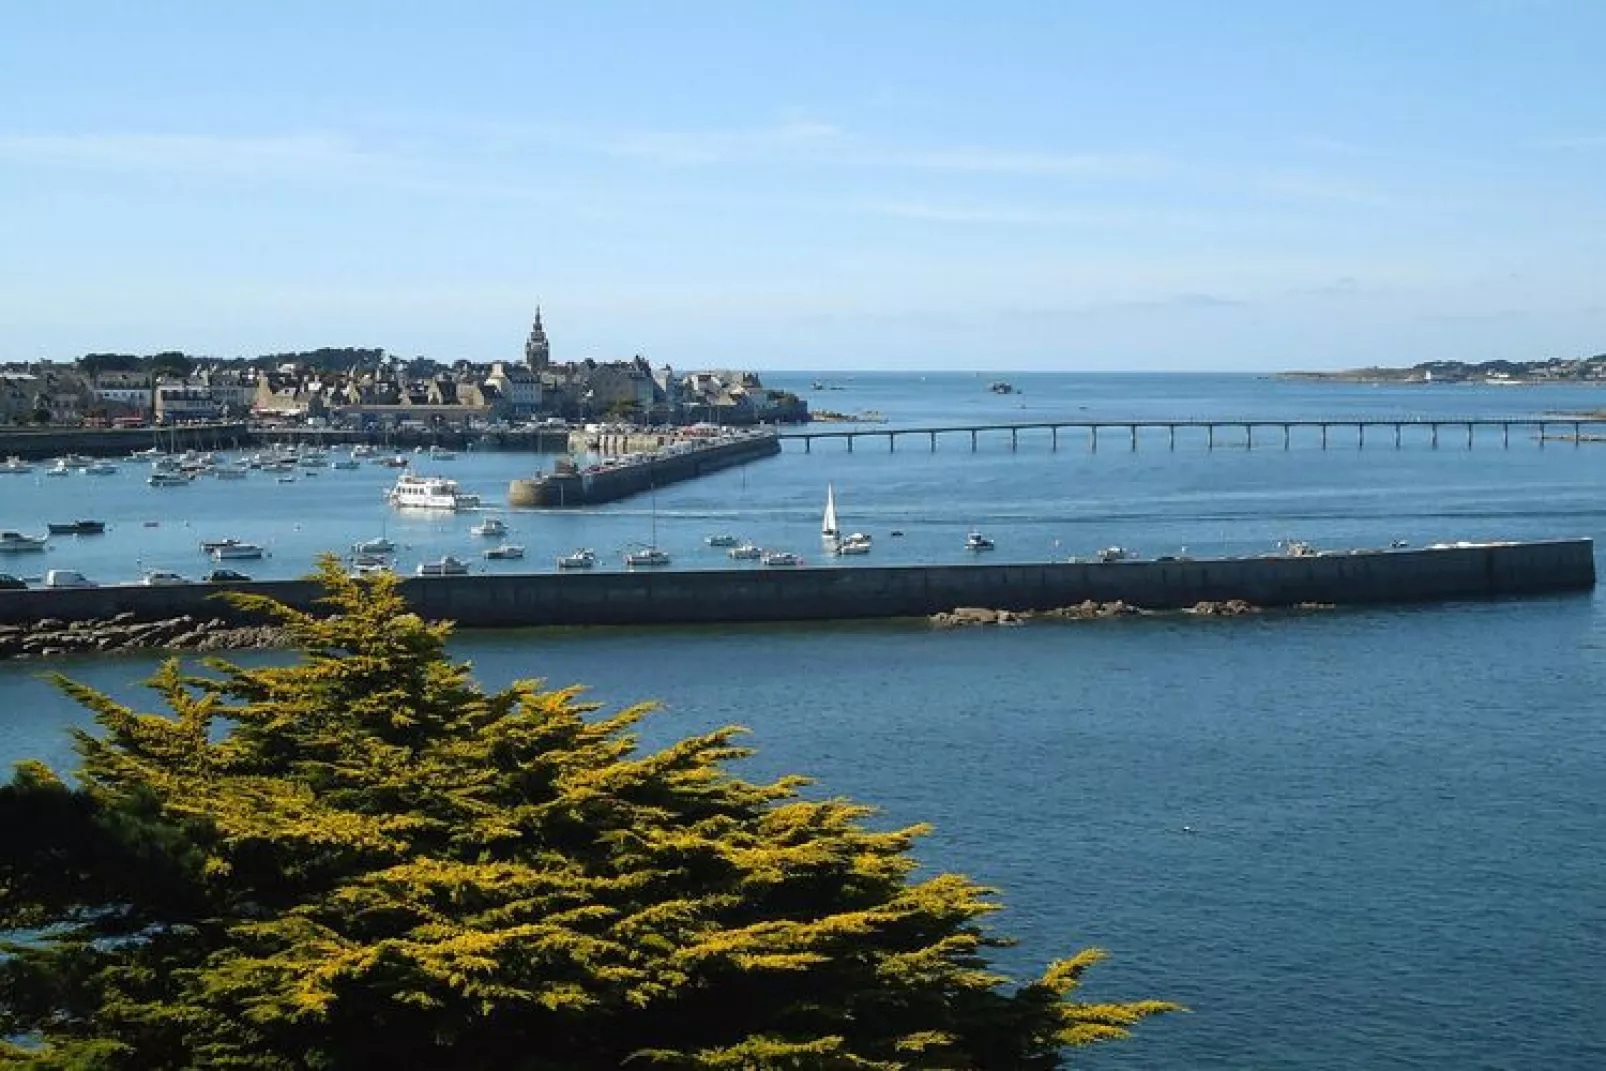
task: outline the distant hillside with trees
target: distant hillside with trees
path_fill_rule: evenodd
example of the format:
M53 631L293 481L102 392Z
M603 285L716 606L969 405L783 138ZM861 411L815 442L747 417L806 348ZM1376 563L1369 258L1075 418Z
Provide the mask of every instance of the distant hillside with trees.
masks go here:
M1447 360L1421 362L1407 367L1374 366L1335 372L1293 372L1284 374L1289 378L1354 382L1444 383L1448 382L1511 381L1539 383L1591 381L1606 383L1606 352L1585 358L1554 358L1530 361L1516 361L1501 359L1478 362Z

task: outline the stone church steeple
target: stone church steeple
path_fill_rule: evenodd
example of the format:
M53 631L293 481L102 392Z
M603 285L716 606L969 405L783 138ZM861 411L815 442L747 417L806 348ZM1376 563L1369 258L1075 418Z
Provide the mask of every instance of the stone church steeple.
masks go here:
M526 344L526 361L529 368L536 372L546 371L550 364L550 345L542 321L540 308L538 305L532 329Z

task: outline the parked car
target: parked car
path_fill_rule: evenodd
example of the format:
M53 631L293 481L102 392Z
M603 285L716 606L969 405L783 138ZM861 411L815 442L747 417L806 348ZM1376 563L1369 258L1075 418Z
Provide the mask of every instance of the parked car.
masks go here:
M61 569L50 569L44 575L42 586L46 588L90 588L99 586L95 582L90 580L81 573L73 570Z
M232 569L217 569L204 576L204 581L213 583L236 582L246 582L252 580L250 576Z
M13 575L0 573L0 590L25 590L28 586L25 581Z
M144 585L149 586L178 585L188 583L182 575L175 572L154 570L145 572L140 582Z

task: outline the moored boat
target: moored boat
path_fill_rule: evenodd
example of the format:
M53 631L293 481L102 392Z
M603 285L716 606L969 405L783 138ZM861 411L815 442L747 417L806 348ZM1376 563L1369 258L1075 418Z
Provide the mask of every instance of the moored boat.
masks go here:
M428 477L407 472L400 475L395 485L387 491L387 500L395 507L453 511L476 507L480 504L479 495L463 492L455 480L442 477Z
M524 548L521 544L503 544L483 550L483 557L490 560L511 560L522 559L525 555Z
M802 564L802 558L797 554L785 551L772 551L764 554L762 560L764 565L770 567L794 567Z
M758 560L764 555L761 547L751 543L747 543L732 548L727 551L728 557L737 560Z
M650 546L642 549L626 553L624 557L625 564L630 567L656 567L667 566L671 564L671 558L666 552L654 546Z
M496 517L488 517L470 528L471 534L481 537L502 537L508 533L507 525L500 519Z
M228 540L212 546L209 552L212 558L219 561L241 559L249 560L260 559L265 556L265 549L257 544L234 540Z
M101 521L81 519L69 522L48 523L47 527L50 534L55 535L81 535L102 534L105 530L105 522Z
M596 564L596 555L590 548L580 548L569 554L560 556L555 560L559 569L590 569Z
M967 534L964 545L966 550L974 552L989 551L995 548L994 540L973 529Z
M38 551L45 550L48 536L29 536L19 532L7 530L0 532L0 552L8 553Z
M438 559L419 563L415 571L419 577L465 575L469 573L469 567L468 563L451 555L446 555Z

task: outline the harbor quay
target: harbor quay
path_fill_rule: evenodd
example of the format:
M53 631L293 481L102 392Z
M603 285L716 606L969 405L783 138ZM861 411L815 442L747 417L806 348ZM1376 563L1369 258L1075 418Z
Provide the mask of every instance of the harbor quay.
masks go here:
M417 614L471 628L767 622L922 617L970 606L1015 611L1044 611L1094 601L1163 611L1237 599L1263 609L1318 604L1335 606L1485 599L1589 591L1597 582L1592 539L1443 544L1425 548L1342 551L1256 557L871 567L848 570L815 568L760 572L732 569L593 574L512 574L407 578L398 587ZM229 584L115 585L81 589L0 591L0 625L106 620L163 621L186 615L243 626L263 621L217 597L221 588L267 595L297 609L313 610L321 589L309 579Z

